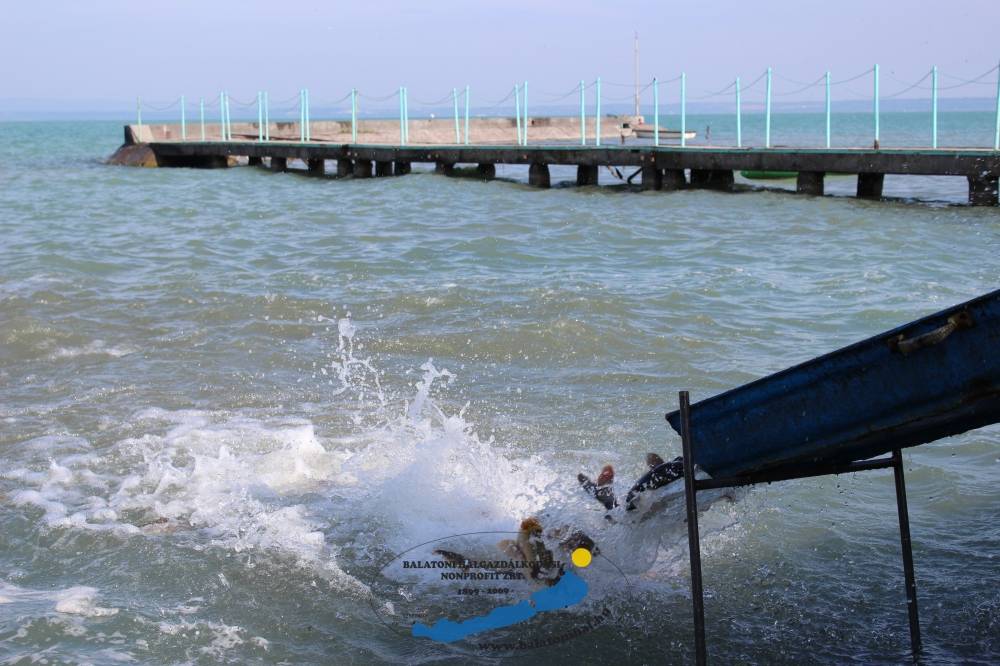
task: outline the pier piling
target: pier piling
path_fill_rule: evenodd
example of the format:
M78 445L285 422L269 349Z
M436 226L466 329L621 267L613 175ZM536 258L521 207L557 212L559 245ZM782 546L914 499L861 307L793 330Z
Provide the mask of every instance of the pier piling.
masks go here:
M325 160L321 158L317 158L315 159L308 159L307 162L308 174L312 176L323 176L325 173Z
M551 179L548 165L543 163L532 163L529 167L529 185L533 187L544 188L549 188L551 185Z
M263 159L258 156L250 156L248 159L248 166L261 166L263 163Z
M399 161L398 160L394 162L394 175L399 176L406 175L411 173L411 162Z
M576 184L579 186L594 186L598 185L599 175L598 177L599 170L597 165L579 165L577 168L577 175Z
M878 200L882 198L884 178L884 174L878 173L859 173L857 185L857 198Z
M276 172L283 172L287 170L287 158L283 157L271 157L269 167L271 171Z
M690 185L694 188L708 189L720 191L732 191L734 186L734 173L730 170L706 169L692 169Z
M342 178L352 175L354 167L352 160L348 159L337 159L337 177Z
M641 168L641 188L644 190L661 190L663 185L663 174L662 170L656 167L655 164L644 164Z
M435 163L435 173L441 175L450 176L454 175L454 163L453 163L439 161Z
M817 196L823 196L824 190L825 172L801 171L797 175L796 193Z
M990 176L968 176L969 192L969 204L976 206L994 206L998 205L998 176L994 175Z
M393 163L390 161L375 161L375 177L385 177L393 175Z
M355 178L372 178L372 160L357 159L354 162L353 174Z
M682 189L687 186L687 180L683 169L663 169L661 177L661 189L671 191Z
M482 180L491 180L495 178L496 174L496 169L495 164L489 163L479 163L477 169L479 176Z

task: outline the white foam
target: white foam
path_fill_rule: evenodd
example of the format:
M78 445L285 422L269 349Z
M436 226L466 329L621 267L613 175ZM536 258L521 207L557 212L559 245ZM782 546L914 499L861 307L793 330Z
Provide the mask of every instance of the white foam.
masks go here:
M105 617L114 615L118 613L118 608L99 607L96 603L96 599L98 592L96 588L84 586L77 586L55 593L55 610L60 613L78 615L89 617Z
M104 341L98 339L84 345L75 347L62 347L58 348L48 356L49 360L54 360L74 358L85 356L108 356L113 358L117 358L131 354L136 353L139 349L129 346L107 346Z

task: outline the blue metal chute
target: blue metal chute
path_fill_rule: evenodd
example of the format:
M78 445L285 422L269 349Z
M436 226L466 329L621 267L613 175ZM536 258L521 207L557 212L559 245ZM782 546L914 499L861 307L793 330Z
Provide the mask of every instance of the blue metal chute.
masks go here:
M691 406L691 428L695 462L712 476L731 476L799 465L837 464L867 459L897 449L914 446L1000 421L1000 289L702 401ZM672 427L680 433L679 411L666 415Z

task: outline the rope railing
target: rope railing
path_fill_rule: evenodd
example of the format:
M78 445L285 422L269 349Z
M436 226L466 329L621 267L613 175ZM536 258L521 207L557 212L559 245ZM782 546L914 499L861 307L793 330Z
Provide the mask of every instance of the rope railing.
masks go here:
M653 144L659 146L661 135L660 110L661 87L680 82L680 131L671 130L671 136L679 136L681 147L687 146L687 101L723 100L732 95L736 119L736 145L742 147L743 97L764 82L764 147L771 147L772 99L779 98L787 105L793 98L820 89L825 89L826 145L831 146L832 100L835 89L838 103L870 100L872 105L873 141L877 149L880 137L880 100L899 100L914 92L930 95L931 127L931 146L937 148L939 93L971 86L996 86L996 117L993 150L1000 150L1000 63L975 77L965 78L933 68L914 81L901 78L893 71L881 72L877 64L849 77L833 80L828 71L813 81L805 81L767 69L745 86L738 77L722 87L687 96L687 75L683 73L668 79L654 78L644 84L600 80L583 81L564 92L531 91L544 104L553 104L580 96L580 143L585 146L588 141L587 116L593 116L594 145L601 145L601 102L615 104L635 100L639 105L648 104L651 90L653 111ZM182 139L187 139L188 115L200 124L200 138L206 140L206 110L218 117L220 129L216 134L224 140L232 140L231 109L234 105L245 119L247 110L257 109L258 141L270 141L270 116L286 119L298 112L300 140L311 141L309 89L302 89L297 95L271 102L264 90L249 100L230 96L228 92L195 99L182 96L166 102L151 103L137 98L136 107L139 136L143 136L142 114L179 113ZM386 95L369 95L354 88L339 98L322 102L316 106L330 110L350 102L352 141L356 141L358 133L359 101L377 105L397 99L399 105L400 145L408 144L410 124L408 87L402 86ZM478 116L490 116L512 104L517 144L526 145L531 124L528 107L529 87L527 81L515 85L501 98L484 102L476 111ZM414 104L425 109L452 106L456 143L470 144L471 95L469 86L456 88L436 99L413 98ZM882 76L900 87L886 94L879 93ZM601 95L602 86L632 90L626 95ZM860 91L850 85L867 78L872 82L871 92ZM587 97L592 97L593 111L587 112ZM464 106L464 140L460 107ZM662 90L678 94L673 85ZM948 85L939 85L940 78L948 81Z

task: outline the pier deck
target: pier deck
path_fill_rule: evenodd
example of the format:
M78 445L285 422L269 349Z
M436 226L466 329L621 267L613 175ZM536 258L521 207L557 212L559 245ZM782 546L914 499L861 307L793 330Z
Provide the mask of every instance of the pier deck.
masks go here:
M1000 152L975 148L903 149L844 148L830 149L802 148L746 148L699 146L655 146L639 144L587 145L397 145L318 142L233 140L184 141L171 139L145 142L154 155L157 167L225 167L232 163L230 158L247 158L249 165L263 165L266 158L271 169L286 170L288 160L300 159L308 165L310 173L324 174L326 160L337 161L337 176L369 177L407 174L413 163L433 163L439 173L451 174L458 164L478 165L478 174L485 178L493 177L496 164L529 165L529 184L539 187L550 186L549 165L577 166L577 184L597 184L599 166L634 167L641 170L641 188L649 190L671 190L685 188L732 190L736 170L797 172L797 192L822 196L826 173L857 174L857 197L873 199L881 198L884 174L965 176L969 184L969 204L997 206L1000 174ZM125 126L126 144L135 144L133 126Z

